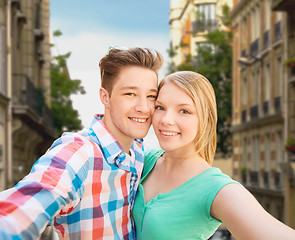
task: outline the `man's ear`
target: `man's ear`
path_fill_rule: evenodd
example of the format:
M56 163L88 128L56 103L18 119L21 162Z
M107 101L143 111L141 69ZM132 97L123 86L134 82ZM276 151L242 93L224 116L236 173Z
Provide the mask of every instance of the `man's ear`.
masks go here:
M107 90L101 87L99 90L100 99L101 101L104 105L106 107L108 106L110 102L110 98L109 94Z

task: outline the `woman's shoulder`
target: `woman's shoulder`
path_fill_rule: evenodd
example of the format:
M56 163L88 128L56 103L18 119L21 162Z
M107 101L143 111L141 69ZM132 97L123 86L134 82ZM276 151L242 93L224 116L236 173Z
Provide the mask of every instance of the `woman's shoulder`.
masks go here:
M200 177L196 183L198 186L198 191L201 191L207 198L209 194L213 197L225 186L229 184L234 183L240 184L240 183L236 181L226 174L223 173L219 168L211 167L205 171L201 174L200 173ZM207 190L210 189L210 191Z
M207 177L210 178L210 184L215 185L218 183L221 185L231 183L238 183L238 182L234 180L228 175L222 172L219 168L213 167L211 167Z
M151 148L153 149L148 149L144 151L145 160L148 160L156 158L156 159L160 157L164 152L165 151L160 148Z
M150 172L150 171L154 166L160 156L163 155L164 152L165 151L159 148L152 148L154 149L149 149L144 151L144 163L143 176L144 176Z

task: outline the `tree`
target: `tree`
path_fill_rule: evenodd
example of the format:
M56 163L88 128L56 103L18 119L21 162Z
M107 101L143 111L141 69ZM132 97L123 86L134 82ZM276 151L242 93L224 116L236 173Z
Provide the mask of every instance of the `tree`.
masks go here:
M232 109L232 84L231 80L232 66L232 33L230 29L229 8L226 6L223 7L223 18L221 19L224 26L226 26L228 30L222 30L220 29L208 32L206 36L207 41L198 47L198 53L196 57L187 56L184 63L176 67L179 70L193 70L205 76L211 83L215 91L217 104L218 114L217 135L218 133L217 151L226 154L231 153L231 136L230 129Z
M54 57L51 63L51 109L53 113L53 127L55 131L58 135L65 131L73 131L81 129L81 121L79 117L78 111L73 108L72 103L70 96L78 93L85 94L85 90L81 84L81 80L75 80L71 79L67 67L67 61L71 54L70 52L63 55L58 55ZM53 33L54 37L58 37L63 34L58 30Z

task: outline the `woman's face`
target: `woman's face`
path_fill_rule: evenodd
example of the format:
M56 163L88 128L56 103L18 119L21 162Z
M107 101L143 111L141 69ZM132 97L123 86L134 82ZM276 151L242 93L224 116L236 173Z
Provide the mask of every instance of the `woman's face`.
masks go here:
M194 140L198 132L199 120L197 114L197 110L192 98L174 83L165 83L159 92L158 98L155 103L155 111L153 115L152 122L156 136L162 149L166 151L171 151L181 149L185 149L189 150L190 148L195 149Z

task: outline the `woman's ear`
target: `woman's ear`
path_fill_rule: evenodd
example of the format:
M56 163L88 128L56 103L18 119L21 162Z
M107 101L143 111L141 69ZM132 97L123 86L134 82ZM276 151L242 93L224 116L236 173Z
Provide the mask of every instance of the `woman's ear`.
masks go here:
M104 105L106 107L108 106L110 101L110 97L108 91L105 89L101 87L99 90L100 99L101 101Z

